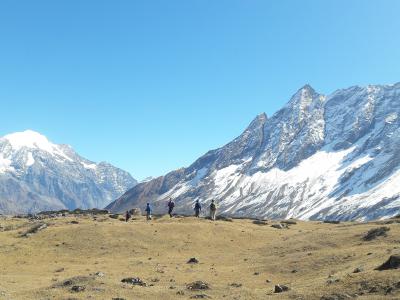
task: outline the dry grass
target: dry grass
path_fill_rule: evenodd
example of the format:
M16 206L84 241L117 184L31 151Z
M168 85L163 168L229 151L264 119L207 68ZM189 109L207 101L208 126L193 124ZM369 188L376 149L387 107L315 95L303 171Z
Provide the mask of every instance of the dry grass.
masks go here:
M21 228L31 228L35 224L24 219L18 220L12 219L0 220L0 225L11 230L0 232L0 299L111 299L115 298L134 299L189 299L194 296L203 294L215 299L316 299L335 294L356 296L360 299L400 299L400 286L394 285L400 281L399 270L379 271L373 270L393 254L399 254L400 224L396 223L385 225L391 228L386 237L380 237L372 241L364 241L363 237L368 231L381 225L375 223L363 224L350 223L334 224L323 224L319 222L299 222L295 225L289 225L289 229L276 229L266 225L258 225L249 220L218 221L190 218L162 218L148 222L140 217L128 223L102 216L95 220L91 217L70 216L50 220L48 227L26 238L21 238ZM187 290L187 285L196 281L209 283L209 290L195 291ZM121 279L138 276L147 286L124 284ZM273 294L275 284L287 285L291 290L281 294ZM192 256L199 260L199 264L186 264ZM85 290L77 292L72 291L72 286L81 286ZM358 266L364 270L359 273L352 273ZM75 219L80 224L71 224ZM390 286L392 290L386 296Z

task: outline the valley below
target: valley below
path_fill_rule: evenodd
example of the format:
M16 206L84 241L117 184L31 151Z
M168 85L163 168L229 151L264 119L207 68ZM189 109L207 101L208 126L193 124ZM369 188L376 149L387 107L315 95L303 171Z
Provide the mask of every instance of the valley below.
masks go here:
M217 299L318 299L325 300L348 299L400 299L399 263L400 245L400 219L395 218L387 220L366 223L344 222L334 224L315 221L278 221L222 218L214 222L204 218L159 216L148 222L143 216L135 216L127 223L121 215L82 212L46 215L32 218L16 218L0 216L0 299ZM391 262L382 270L376 270L391 257Z

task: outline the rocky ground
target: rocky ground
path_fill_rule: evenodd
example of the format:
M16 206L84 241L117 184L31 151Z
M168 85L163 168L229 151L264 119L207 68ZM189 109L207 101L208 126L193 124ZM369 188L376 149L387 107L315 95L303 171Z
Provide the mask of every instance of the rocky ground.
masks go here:
M102 211L86 212L78 211L74 213L62 212L26 218L0 217L0 299L217 299L315 299L328 300L353 299L400 299L400 257L400 219L368 223L332 223L291 221L287 222L223 218L215 222L189 217L160 217L148 222L140 215L125 223L120 215L109 215Z

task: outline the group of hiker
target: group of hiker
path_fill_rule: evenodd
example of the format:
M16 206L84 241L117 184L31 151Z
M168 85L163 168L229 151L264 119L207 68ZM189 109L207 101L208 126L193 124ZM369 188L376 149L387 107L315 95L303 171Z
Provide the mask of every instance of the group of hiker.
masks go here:
M210 205L209 208L210 215L210 219L214 221L216 220L216 216L217 208L216 204L214 200L212 200ZM197 200L194 205L194 207L195 217L199 218L202 210L202 207L199 200ZM167 204L168 209L168 213L171 218L173 217L173 211L175 207L175 202L170 198ZM145 210L147 220L151 220L152 218L152 209L150 203L147 203ZM131 217L131 213L128 211L126 211L125 219L127 223Z

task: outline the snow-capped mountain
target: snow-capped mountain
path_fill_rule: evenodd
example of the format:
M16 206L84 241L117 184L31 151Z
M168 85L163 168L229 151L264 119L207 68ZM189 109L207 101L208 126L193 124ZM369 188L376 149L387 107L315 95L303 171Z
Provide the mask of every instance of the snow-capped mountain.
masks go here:
M80 156L68 145L60 145L51 143L45 136L30 130L10 134L0 138L0 213L6 214L25 213L31 213L44 210L85 208L102 208L134 186L136 182L130 174L107 163L103 162L97 164Z
M190 166L136 186L107 207L114 211L121 211L133 207L143 207L146 202L152 202L156 211L165 211L166 199L175 198L177 212L192 213L193 204L198 198L206 207L213 198L217 201L220 213L231 215L271 218L330 219L346 220L350 219L367 220L394 216L400 213L400 83L393 85L373 85L365 87L356 86L339 90L328 96L319 94L308 85L297 91L287 105L268 119L264 113L256 117L242 135L220 149L209 151Z

